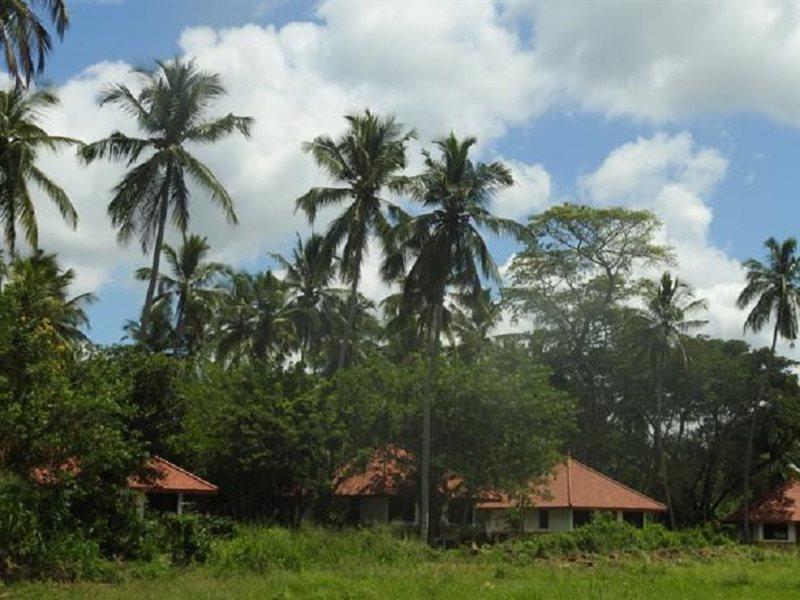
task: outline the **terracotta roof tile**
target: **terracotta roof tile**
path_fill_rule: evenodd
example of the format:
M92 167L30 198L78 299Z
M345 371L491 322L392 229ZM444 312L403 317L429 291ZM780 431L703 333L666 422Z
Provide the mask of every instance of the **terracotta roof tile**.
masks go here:
M753 503L749 510L751 522L769 523L786 522L800 522L800 484L797 480L791 479L775 488ZM725 518L724 521L733 522L742 519L743 515L741 508Z
M129 487L146 492L165 493L208 494L217 493L218 487L199 477L158 456L154 456L146 463L146 468L154 473L152 480L133 476L128 479Z
M376 449L369 458L363 470L354 470L354 463L349 463L342 468L340 472L342 478L334 485L334 496L393 496L398 494L410 485L414 473L413 460L409 452L404 449L393 446L389 446L383 449Z
M624 485L573 459L566 459L555 466L551 474L540 483L535 485L529 499L530 504L542 508L567 508L609 510L628 510L652 512L666 512L666 506ZM516 505L516 501L504 493L494 493L478 504L478 508L491 509L501 509L510 508Z

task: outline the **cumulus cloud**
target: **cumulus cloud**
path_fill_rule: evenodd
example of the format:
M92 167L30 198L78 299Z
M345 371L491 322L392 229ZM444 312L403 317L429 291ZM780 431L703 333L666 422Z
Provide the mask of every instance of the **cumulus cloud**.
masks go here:
M612 204L652 210L664 223L664 241L675 248L679 277L694 287L698 296L706 298L709 302L707 334L730 338L741 338L745 313L735 308L735 302L744 280L744 272L740 262L715 246L708 231L714 214L709 204L716 187L726 175L728 162L717 150L698 146L688 132L675 135L660 133L648 138L640 138L612 150L596 170L581 177L578 184L582 198L587 202L604 205ZM769 344L769 332L765 331L750 338L753 343L764 345ZM782 350L793 353L787 344Z
M743 111L759 112L782 122L800 125L800 80L797 76L796 58L800 52L800 4L778 0L767 0L759 2L604 2L600 3L540 2L533 5L510 3L507 11L518 16L524 12L533 20L536 63L558 80L558 86L563 95L579 107L609 115L623 115L656 120L682 118L689 115Z
M545 105L544 83L531 75L536 63L514 32L503 26L495 6L475 3L463 5L456 11L444 4L418 4L412 12L403 6L380 3L366 7L345 3L322 3L318 8L319 22L292 22L280 28L251 25L222 30L205 27L188 28L180 38L181 53L194 58L202 68L221 73L229 94L216 107L214 112L253 115L256 119L251 140L235 137L214 145L191 148L195 154L213 168L235 199L240 226L228 226L220 212L203 193L193 188L191 231L207 235L218 260L250 264L289 242L295 230L308 230L304 217L294 213L294 199L310 187L324 181L311 159L301 152L301 143L325 131L334 135L344 128L342 116L367 107L396 114L400 121L417 128L421 144L454 128L460 135L476 135L485 146L506 132L506 126L533 118ZM119 165L99 162L84 169L71 155L47 156L43 165L70 193L82 219L76 233L68 229L49 207L41 207L42 242L80 272L80 289L96 289L116 278L127 278L132 268L146 261L135 242L126 248L118 247L105 212L110 190L125 169ZM105 84L129 79L127 64L102 63L89 68L59 88L63 106L49 116L46 125L52 132L94 141L115 129L136 133L128 119L113 106L98 108L94 100ZM534 199L546 194L550 181L541 167L515 163L515 173ZM522 214L525 202L518 191L502 201L507 214ZM418 164L419 144L412 146L412 167Z

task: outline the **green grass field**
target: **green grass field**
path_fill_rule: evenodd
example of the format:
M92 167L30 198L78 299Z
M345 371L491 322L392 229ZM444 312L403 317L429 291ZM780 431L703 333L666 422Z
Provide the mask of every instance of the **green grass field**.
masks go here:
M758 559L722 555L709 557L672 560L668 562L643 558L616 560L607 559L596 563L543 562L527 566L490 565L457 561L426 563L412 566L368 565L363 568L330 569L314 568L295 570L278 569L262 574L222 575L208 567L192 568L146 580L137 580L114 584L22 584L0 589L0 597L27 598L301 598L510 598L585 599L700 598L707 600L718 598L800 598L800 558L795 554L767 553Z
M296 531L275 527L241 526L230 536L214 540L203 564L181 568L172 565L168 554L153 554L149 560L122 564L104 562L88 582L66 583L44 582L20 582L0 587L0 598L131 598L373 598L377 599L442 598L540 598L544 599L741 598L800 598L800 554L795 548L780 550L741 546L708 530L669 532L655 525L639 530L609 521L593 523L572 534L552 534L485 546L476 551L467 547L449 551L432 549L415 538L399 536L388 529L329 530L313 526Z

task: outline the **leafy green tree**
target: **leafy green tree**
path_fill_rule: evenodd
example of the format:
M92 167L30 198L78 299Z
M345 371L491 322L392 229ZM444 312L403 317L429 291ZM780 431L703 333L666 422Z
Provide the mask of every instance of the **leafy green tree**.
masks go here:
M158 292L153 301L153 306L166 302L175 307L175 333L181 348L191 354L195 352L204 336L205 330L225 292L219 279L229 270L225 265L207 260L210 249L206 238L196 235L189 235L178 250L165 243L162 249L171 272L158 274ZM136 271L137 280L149 280L152 274L150 268L142 268Z
M187 399L185 447L191 454L190 462L220 487L219 509L240 518L266 517L296 526L305 509L321 489L329 488L331 474L337 465L343 438L348 435L337 415L336 406L325 396L312 392L317 380L300 368L285 370L273 365L250 363L227 369L217 364L207 364L198 377L184 387Z
M347 116L348 130L336 141L325 134L304 145L305 151L311 154L317 164L334 182L335 187L315 187L296 200L296 208L304 212L312 224L321 210L330 207L344 205L343 212L331 222L326 231L322 250L331 257L342 246L338 269L343 279L350 287L346 319L338 361L339 369L346 365L358 304L358 291L364 259L370 237L377 237L385 246L393 220L400 219L403 213L399 207L382 197L386 190L400 190L406 179L400 175L406 165L406 143L415 136L413 131L407 131L391 117L381 117L368 110L361 114Z
M112 85L100 95L100 104L115 104L135 120L144 137L131 137L119 132L81 148L81 155L87 163L104 158L124 162L131 168L114 189L108 212L121 242L128 242L134 235L138 236L143 252L154 249L149 283L141 314L146 319L156 292L161 254L169 214L173 223L181 233L187 232L190 216L187 176L217 203L231 223L237 223L232 198L210 169L188 151L187 144L207 144L216 142L236 132L248 137L254 119L229 114L224 117L208 119L207 112L212 103L226 93L218 75L199 70L194 61L157 61L155 70L137 70L142 89L136 93L123 84Z
M52 328L54 338L60 346L68 347L87 340L84 330L90 325L85 308L97 300L93 293L85 293L70 297L69 291L75 281L75 272L71 269L62 270L58 264L56 255L38 250L26 258L16 257L9 266L7 283L5 291L14 295L20 318L27 320L38 319L48 323Z
M705 325L707 321L692 318L693 314L707 310L707 303L705 299L697 299L687 284L665 272L659 281L646 281L643 292L645 307L639 314L641 333L641 343L651 365L654 381L655 408L650 420L656 452L658 471L669 510L671 525L675 525L674 507L670 489L666 455L663 444L664 434L664 374L667 361L671 353L677 351L685 364L687 360L684 344L686 334Z
M660 223L651 212L615 207L599 208L567 204L553 207L530 219L531 237L513 259L508 274L509 284L502 288L502 302L521 327L530 323L525 342L541 350L540 360L552 368L554 381L578 400L578 433L568 444L574 457L593 465L601 465L613 471L632 451L626 447L628 438L621 426L619 395L618 367L627 360L626 326L638 287L633 272L671 262L670 250L655 241Z
M568 396L550 385L548 369L537 364L525 348L489 350L478 368L456 356L442 356L434 389L435 400L432 404L433 442L437 450L431 465L431 481L442 482L456 473L461 483L458 493L464 499L474 499L485 489L518 489L547 472L557 459L562 445L573 425L573 403ZM424 356L410 357L402 363L394 363L379 355L374 355L358 365L337 372L333 378L318 388L319 393L329 395L347 432L345 456L351 459L358 450L394 445L408 449L412 455L412 468L421 480L419 457L423 444L419 423L427 391L419 385L428 372L428 362ZM433 486L431 508L434 513L446 501L439 486ZM460 516L451 512L454 521Z
M399 225L396 235L402 256L392 258L384 271L391 276L403 273L407 255L414 260L404 279L405 311L412 311L415 300L422 297L433 313L428 335L429 370L426 379L426 400L423 413L423 425L421 521L422 537L428 538L430 521L429 500L430 496L431 428L431 404L436 375L436 364L439 348L443 308L448 288L477 297L482 291L481 275L495 281L500 281L498 270L481 234L482 229L493 233L523 237L525 233L524 227L513 221L494 216L489 210L489 204L497 192L512 185L513 180L509 169L501 163L473 163L469 157L470 148L476 143L475 138L457 139L452 132L449 137L435 141L442 157L436 158L425 151L424 170L410 185L413 196L427 211Z
M770 351L774 356L779 335L788 340L796 340L798 329L798 320L797 311L800 304L800 259L796 256L797 241L792 237L781 243L771 237L764 242L769 257L766 264L751 258L743 264L747 270L746 284L736 301L737 308L744 309L755 302L745 321L744 330L760 331L774 318L772 341ZM744 504L748 504L750 497L750 474L752 462L752 450L756 416L761 399L763 385L759 385L757 395L752 410L751 425L745 453ZM746 509L742 514L745 540L751 540L749 513Z
M65 0L8 0L0 3L0 29L5 60L8 71L19 88L29 84L35 74L41 73L44 69L46 57L52 49L52 39L45 25L32 7L38 5L47 11L59 37L62 38L69 24L69 16Z
M37 164L40 150L55 152L67 146L79 144L75 139L50 135L38 124L43 113L60 102L55 94L46 90L27 92L17 87L9 90L0 91L0 223L3 227L5 241L12 257L15 253L18 225L22 228L26 241L34 248L38 248L38 230L35 207L28 187L32 182L54 203L63 218L74 228L77 223L77 214L65 191L44 173ZM2 15L4 3L0 8L0 18Z
M325 338L334 336L335 321L343 316L337 309L342 296L341 290L332 286L335 274L332 268L331 256L323 250L324 237L314 234L304 241L299 236L289 259L275 252L271 255L280 269L284 270L283 281L289 295L287 306L300 344L301 358L304 362L309 361L313 364L319 361Z
M242 272L234 274L230 281L229 297L221 306L217 324L216 352L218 357L224 361L230 360L235 363L251 360L264 361L273 353L277 356L284 356L292 349L295 339L295 332L291 313L287 307L288 293L286 285L271 272L267 271L263 273L253 274Z

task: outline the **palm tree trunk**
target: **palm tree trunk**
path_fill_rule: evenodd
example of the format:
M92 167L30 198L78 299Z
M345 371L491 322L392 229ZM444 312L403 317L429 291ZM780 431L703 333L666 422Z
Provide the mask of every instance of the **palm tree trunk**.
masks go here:
M350 295L348 301L347 315L344 333L340 345L338 368L341 369L345 367L347 362L347 357L351 340L353 333L358 301L358 287L360 279L360 271L355 274L351 284Z
M654 439L657 453L658 473L663 489L668 509L670 524L671 529L675 527L675 516L670 487L663 441L663 431L662 427L663 421L663 361L656 366L656 421L654 425Z
M159 208L159 220L151 268L150 278L142 312L141 321L144 323L148 318L154 295L159 272L160 262L168 212L170 182L172 175L172 167L170 163L168 166L161 192L161 205Z
M440 293L434 309L433 320L428 342L428 365L426 377L423 404L422 466L421 471L421 505L420 534L422 539L429 541L431 532L430 519L431 481L430 475L431 465L431 438L432 402L435 391L436 373L441 323L443 308L443 293Z
M756 418L758 409L766 387L767 371L765 371L760 378L755 402L751 412L748 427L748 433L745 451L743 485L743 534L745 542L752 542L752 535L749 515L750 489L750 483L752 467L752 458L756 425ZM779 330L779 324L776 323L773 333L771 349L771 355L775 355L777 341Z

